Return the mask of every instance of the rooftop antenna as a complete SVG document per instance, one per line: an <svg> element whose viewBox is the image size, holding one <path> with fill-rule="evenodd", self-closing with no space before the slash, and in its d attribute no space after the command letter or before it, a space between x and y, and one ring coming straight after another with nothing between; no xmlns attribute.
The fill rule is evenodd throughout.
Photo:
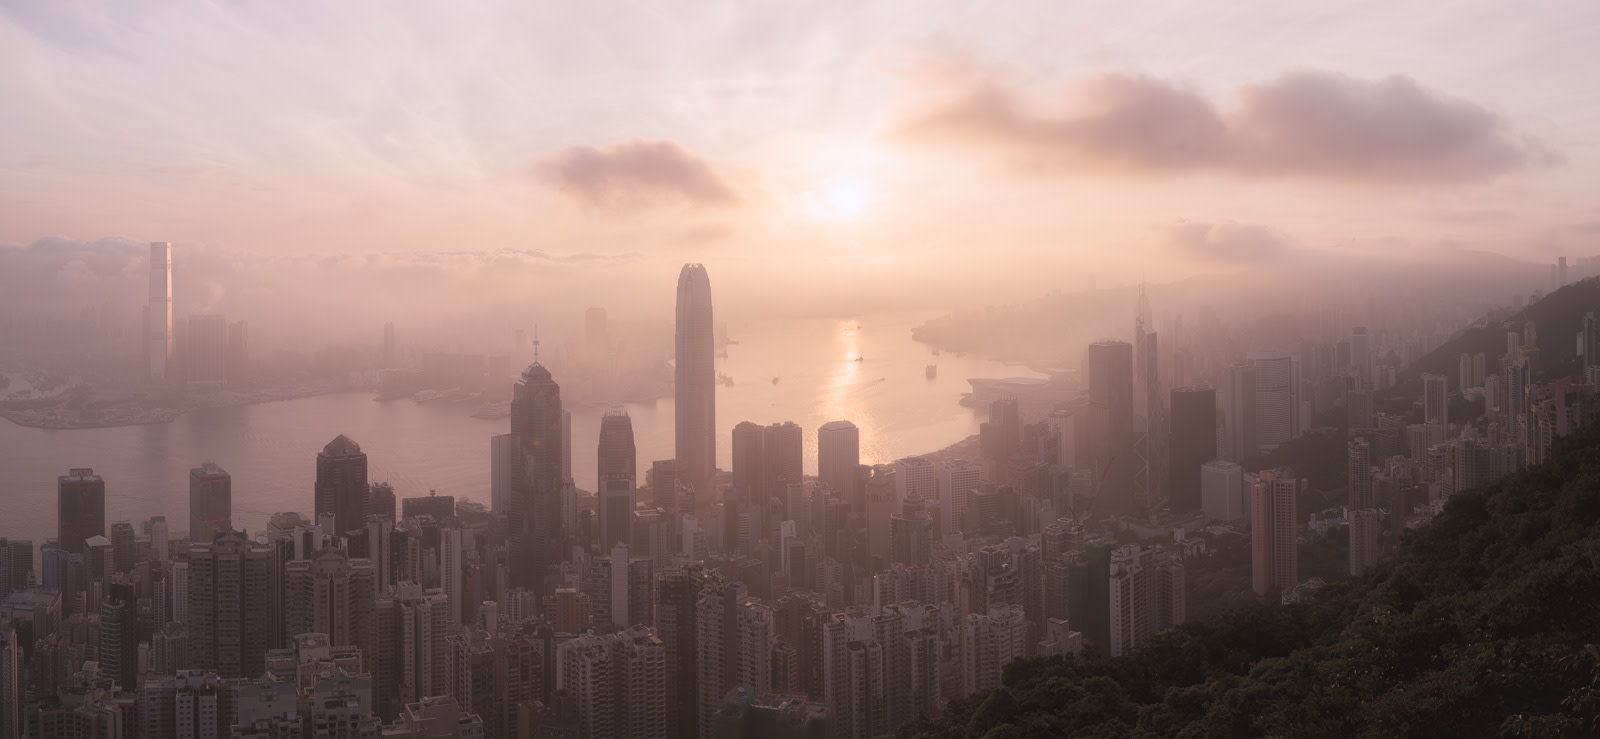
<svg viewBox="0 0 1600 739"><path fill-rule="evenodd" d="M538 355L539 351L538 326L536 322L534 332L533 346L534 354L534 363L538 365L539 359Z"/></svg>

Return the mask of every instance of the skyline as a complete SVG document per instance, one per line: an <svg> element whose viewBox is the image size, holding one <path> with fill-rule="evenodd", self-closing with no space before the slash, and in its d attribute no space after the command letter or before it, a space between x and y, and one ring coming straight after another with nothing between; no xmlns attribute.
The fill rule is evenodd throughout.
<svg viewBox="0 0 1600 739"><path fill-rule="evenodd" d="M0 121L0 245L120 237L255 261L338 254L367 267L474 274L512 267L585 279L601 266L619 281L664 262L716 261L732 287L753 277L802 279L853 271L855 286L889 274L937 275L927 262L984 248L986 277L1029 263L1054 267L1020 279L1035 293L1097 275L1107 284L1159 281L1264 262L1346 257L1388 258L1475 249L1540 263L1590 249L1600 233L1595 152L1582 133L1600 124L1600 108L1581 91L1600 54L1583 42L1600 13L1581 2L1512 9L1485 3L1440 10L1418 4L1309 11L1254 3L1160 12L1103 5L1076 13L1019 4L997 11L962 5L784 6L526 10L493 2L452 13L385 3L326 10L171 5L139 13L93 4L0 6L0 84L17 101ZM803 244L804 265L786 256Z"/></svg>

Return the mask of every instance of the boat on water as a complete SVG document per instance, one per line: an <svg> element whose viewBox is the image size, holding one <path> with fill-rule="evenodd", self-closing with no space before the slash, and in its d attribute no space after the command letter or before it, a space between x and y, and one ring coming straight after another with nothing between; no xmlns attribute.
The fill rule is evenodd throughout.
<svg viewBox="0 0 1600 739"><path fill-rule="evenodd" d="M992 395L1026 393L1036 391L1046 386L1049 381L1043 378L1012 377L996 379L988 378L969 378L968 382L972 386L974 394L987 396Z"/></svg>
<svg viewBox="0 0 1600 739"><path fill-rule="evenodd" d="M937 364L927 364L925 371L925 375L927 379L936 379L937 375Z"/></svg>
<svg viewBox="0 0 1600 739"><path fill-rule="evenodd" d="M445 399L451 395L450 391L428 389L419 391L414 394L413 399L417 404L434 402Z"/></svg>
<svg viewBox="0 0 1600 739"><path fill-rule="evenodd" d="M482 419L497 419L509 416L511 412L511 401L509 400L487 403L480 406L471 414L471 417Z"/></svg>

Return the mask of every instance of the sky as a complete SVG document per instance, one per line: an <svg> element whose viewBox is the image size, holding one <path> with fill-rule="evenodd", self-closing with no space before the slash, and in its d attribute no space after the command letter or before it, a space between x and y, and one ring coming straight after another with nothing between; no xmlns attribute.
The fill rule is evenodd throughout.
<svg viewBox="0 0 1600 739"><path fill-rule="evenodd" d="M1600 96L1600 6L1590 2L1203 2L405 2L0 2L0 243L52 262L56 279L73 279L64 247L170 241L183 252L229 255L250 264L337 263L464 280L527 270L549 283L596 284L610 275L664 274L663 297L682 262L707 262L720 300L749 305L806 299L871 304L873 293L963 294L979 283L1006 295L1141 280L1170 280L1323 251L1423 259L1466 248L1539 262L1600 252Z"/></svg>

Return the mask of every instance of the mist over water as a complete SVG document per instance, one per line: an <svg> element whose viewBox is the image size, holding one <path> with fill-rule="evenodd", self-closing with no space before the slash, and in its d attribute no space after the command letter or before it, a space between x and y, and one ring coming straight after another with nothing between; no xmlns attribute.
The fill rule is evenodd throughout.
<svg viewBox="0 0 1600 739"><path fill-rule="evenodd" d="M166 515L174 532L188 526L188 470L210 460L233 475L234 526L256 531L275 511L311 512L316 453L340 432L356 440L369 456L370 480L392 482L401 498L427 495L429 490L489 504L489 437L509 431L509 419L472 419L475 403L416 403L409 399L374 402L370 393L353 392L254 405L193 411L168 424L73 430L47 430L0 423L0 483L11 509L0 520L0 536L42 540L55 534L56 478L73 467L91 466L107 481L107 521ZM1040 376L1026 367L947 353L937 357L909 333L925 316L889 313L844 320L817 319L729 321L727 356L717 358L717 372L733 380L717 387L718 467L731 468L731 428L742 420L765 424L793 420L805 429L807 474L816 472L815 428L830 420L852 420L861 430L861 461L871 464L934 451L976 433L984 415L958 403L970 377ZM670 395L653 402L628 404L639 455L640 482L651 461L673 458L673 402ZM593 491L600 416L612 406L568 403L572 414L572 471L578 487ZM928 363L938 363L937 378L925 377Z"/></svg>

